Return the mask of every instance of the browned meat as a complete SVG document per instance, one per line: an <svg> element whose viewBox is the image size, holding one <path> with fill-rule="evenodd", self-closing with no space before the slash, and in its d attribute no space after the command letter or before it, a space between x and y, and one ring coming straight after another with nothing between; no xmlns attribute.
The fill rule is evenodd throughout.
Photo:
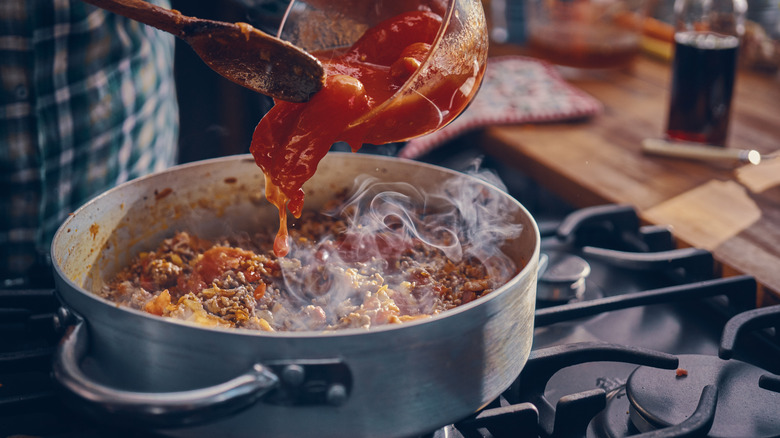
<svg viewBox="0 0 780 438"><path fill-rule="evenodd" d="M180 232L162 242L155 251L142 253L98 294L109 300L156 315L178 319L202 325L272 331L283 330L329 330L360 327L365 328L428 317L478 298L494 289L507 280L490 278L485 267L476 259L465 257L459 261L450 260L439 250L409 238L402 244L375 236L357 239L342 234L347 227L342 219L314 213L306 213L290 227L291 253L285 258L276 258L272 252L273 231L253 236L242 235L230 236L209 242L186 232ZM363 253L362 248L368 243L376 251Z"/></svg>

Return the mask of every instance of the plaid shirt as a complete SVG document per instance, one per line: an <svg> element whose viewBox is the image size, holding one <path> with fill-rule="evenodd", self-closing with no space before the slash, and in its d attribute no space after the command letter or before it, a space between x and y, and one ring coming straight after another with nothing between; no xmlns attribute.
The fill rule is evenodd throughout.
<svg viewBox="0 0 780 438"><path fill-rule="evenodd" d="M20 278L47 264L50 242L56 230L69 213L100 192L141 175L166 168L175 163L178 128L178 114L172 73L174 41L172 36L138 23L93 7L78 0L1 0L0 6L0 200L0 279Z"/></svg>

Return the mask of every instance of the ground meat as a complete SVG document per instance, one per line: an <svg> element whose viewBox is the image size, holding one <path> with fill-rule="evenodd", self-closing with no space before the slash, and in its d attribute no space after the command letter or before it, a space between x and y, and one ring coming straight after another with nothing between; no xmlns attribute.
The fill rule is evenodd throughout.
<svg viewBox="0 0 780 438"><path fill-rule="evenodd" d="M458 261L450 260L439 250L412 238L403 243L374 236L365 241L342 237L348 226L343 218L308 212L290 226L291 252L284 258L274 257L272 249L274 231L251 236L244 234L226 237L210 242L186 232L180 232L165 240L153 251L141 253L97 294L121 305L143 310L149 313L207 326L230 327L269 331L326 330L393 324L432 316L485 295L507 280L490 278L485 267L477 260L468 256ZM367 242L376 245L379 251L366 256L359 250Z"/></svg>
<svg viewBox="0 0 780 438"><path fill-rule="evenodd" d="M182 271L181 267L171 261L160 259L152 259L146 267L145 273L150 280L161 288L167 288L175 285L178 277Z"/></svg>

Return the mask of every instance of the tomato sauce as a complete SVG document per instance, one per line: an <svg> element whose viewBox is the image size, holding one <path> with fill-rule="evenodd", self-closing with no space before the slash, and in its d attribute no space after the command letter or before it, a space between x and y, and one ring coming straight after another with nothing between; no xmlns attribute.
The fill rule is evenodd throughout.
<svg viewBox="0 0 780 438"><path fill-rule="evenodd" d="M442 22L440 15L427 11L415 11L401 14L370 29L349 49L341 53L315 53L328 75L324 87L307 103L277 102L256 127L250 148L256 162L265 174L266 198L279 209L280 226L274 245L274 253L280 257L288 254L287 211L300 218L304 199L303 184L313 176L320 161L335 142L344 141L356 152L364 143L381 144L404 140L433 131L443 126L464 108L474 93L467 95L460 91L461 85L476 75L451 75L431 86L424 96L413 95L399 104L384 108L369 120L353 123L392 97L421 65L429 52Z"/></svg>
<svg viewBox="0 0 780 438"><path fill-rule="evenodd" d="M192 275L188 277L180 277L180 284L178 284L178 291L187 292L198 292L203 289L208 287L214 280L221 277L225 271L231 270L237 272L242 272L248 281L252 282L260 279L260 274L251 264L245 263L254 257L255 253L238 248L216 246L204 252L202 257L194 266Z"/></svg>

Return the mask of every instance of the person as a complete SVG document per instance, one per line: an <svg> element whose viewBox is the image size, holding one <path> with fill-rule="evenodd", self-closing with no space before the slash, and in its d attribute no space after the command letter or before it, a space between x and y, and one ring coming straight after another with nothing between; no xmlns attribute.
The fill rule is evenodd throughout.
<svg viewBox="0 0 780 438"><path fill-rule="evenodd" d="M50 276L50 245L54 234L67 215L94 196L120 183L176 164L178 113L173 76L174 36L76 0L3 0L0 4L0 194L0 277L5 287L35 282L40 276ZM171 7L167 0L154 0L163 7Z"/></svg>

